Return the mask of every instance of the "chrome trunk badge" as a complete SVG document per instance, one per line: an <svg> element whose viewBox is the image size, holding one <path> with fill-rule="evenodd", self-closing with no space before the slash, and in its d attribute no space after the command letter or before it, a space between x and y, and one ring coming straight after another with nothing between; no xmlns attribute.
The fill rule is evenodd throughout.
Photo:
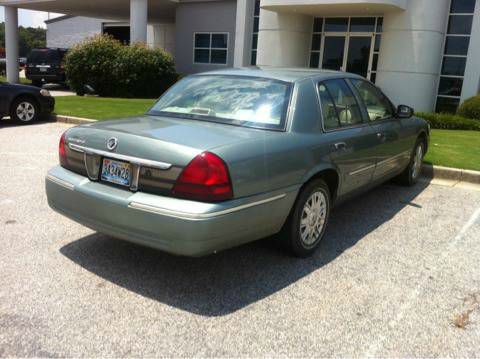
<svg viewBox="0 0 480 359"><path fill-rule="evenodd" d="M112 137L108 139L106 143L106 146L109 151L112 151L116 149L118 145L118 139L114 137Z"/></svg>

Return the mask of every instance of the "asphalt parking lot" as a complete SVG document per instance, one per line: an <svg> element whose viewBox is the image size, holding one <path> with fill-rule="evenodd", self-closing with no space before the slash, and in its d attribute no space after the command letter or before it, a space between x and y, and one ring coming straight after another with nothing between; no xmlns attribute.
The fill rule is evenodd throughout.
<svg viewBox="0 0 480 359"><path fill-rule="evenodd" d="M412 189L387 184L335 209L328 232L320 251L312 258L305 260L290 258L277 248L273 238L200 259L179 258L102 236L49 210L44 192L44 177L47 170L56 164L58 138L69 125L48 123L19 128L1 121L0 130L0 356L111 357L166 356L365 356L480 357L480 191L421 183Z"/></svg>

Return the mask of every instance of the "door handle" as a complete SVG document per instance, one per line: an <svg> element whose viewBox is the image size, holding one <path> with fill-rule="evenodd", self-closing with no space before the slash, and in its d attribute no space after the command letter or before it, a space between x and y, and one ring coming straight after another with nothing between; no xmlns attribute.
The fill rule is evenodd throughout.
<svg viewBox="0 0 480 359"><path fill-rule="evenodd" d="M345 150L347 147L346 143L344 142L338 142L340 143L335 143L334 146L335 150L337 151L341 150Z"/></svg>

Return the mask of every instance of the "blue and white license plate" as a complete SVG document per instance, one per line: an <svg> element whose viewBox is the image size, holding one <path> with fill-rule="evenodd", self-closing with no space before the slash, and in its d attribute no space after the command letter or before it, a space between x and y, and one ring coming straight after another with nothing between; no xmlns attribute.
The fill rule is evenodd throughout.
<svg viewBox="0 0 480 359"><path fill-rule="evenodd" d="M102 167L101 178L104 181L110 182L119 185L130 187L131 181L131 167L129 163L108 159L103 159L103 163Z"/></svg>

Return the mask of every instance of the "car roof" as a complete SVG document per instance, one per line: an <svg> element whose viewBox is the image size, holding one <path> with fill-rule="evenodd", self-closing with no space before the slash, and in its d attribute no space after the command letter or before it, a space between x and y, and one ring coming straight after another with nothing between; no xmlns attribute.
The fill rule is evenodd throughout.
<svg viewBox="0 0 480 359"><path fill-rule="evenodd" d="M299 68L276 68L254 67L243 67L241 68L230 68L221 70L217 70L201 73L196 75L203 75L207 74L218 75L241 76L256 77L271 79L288 82L296 82L311 78L314 79L319 80L342 77L358 78L362 78L361 76L354 74L336 71L319 69Z"/></svg>

